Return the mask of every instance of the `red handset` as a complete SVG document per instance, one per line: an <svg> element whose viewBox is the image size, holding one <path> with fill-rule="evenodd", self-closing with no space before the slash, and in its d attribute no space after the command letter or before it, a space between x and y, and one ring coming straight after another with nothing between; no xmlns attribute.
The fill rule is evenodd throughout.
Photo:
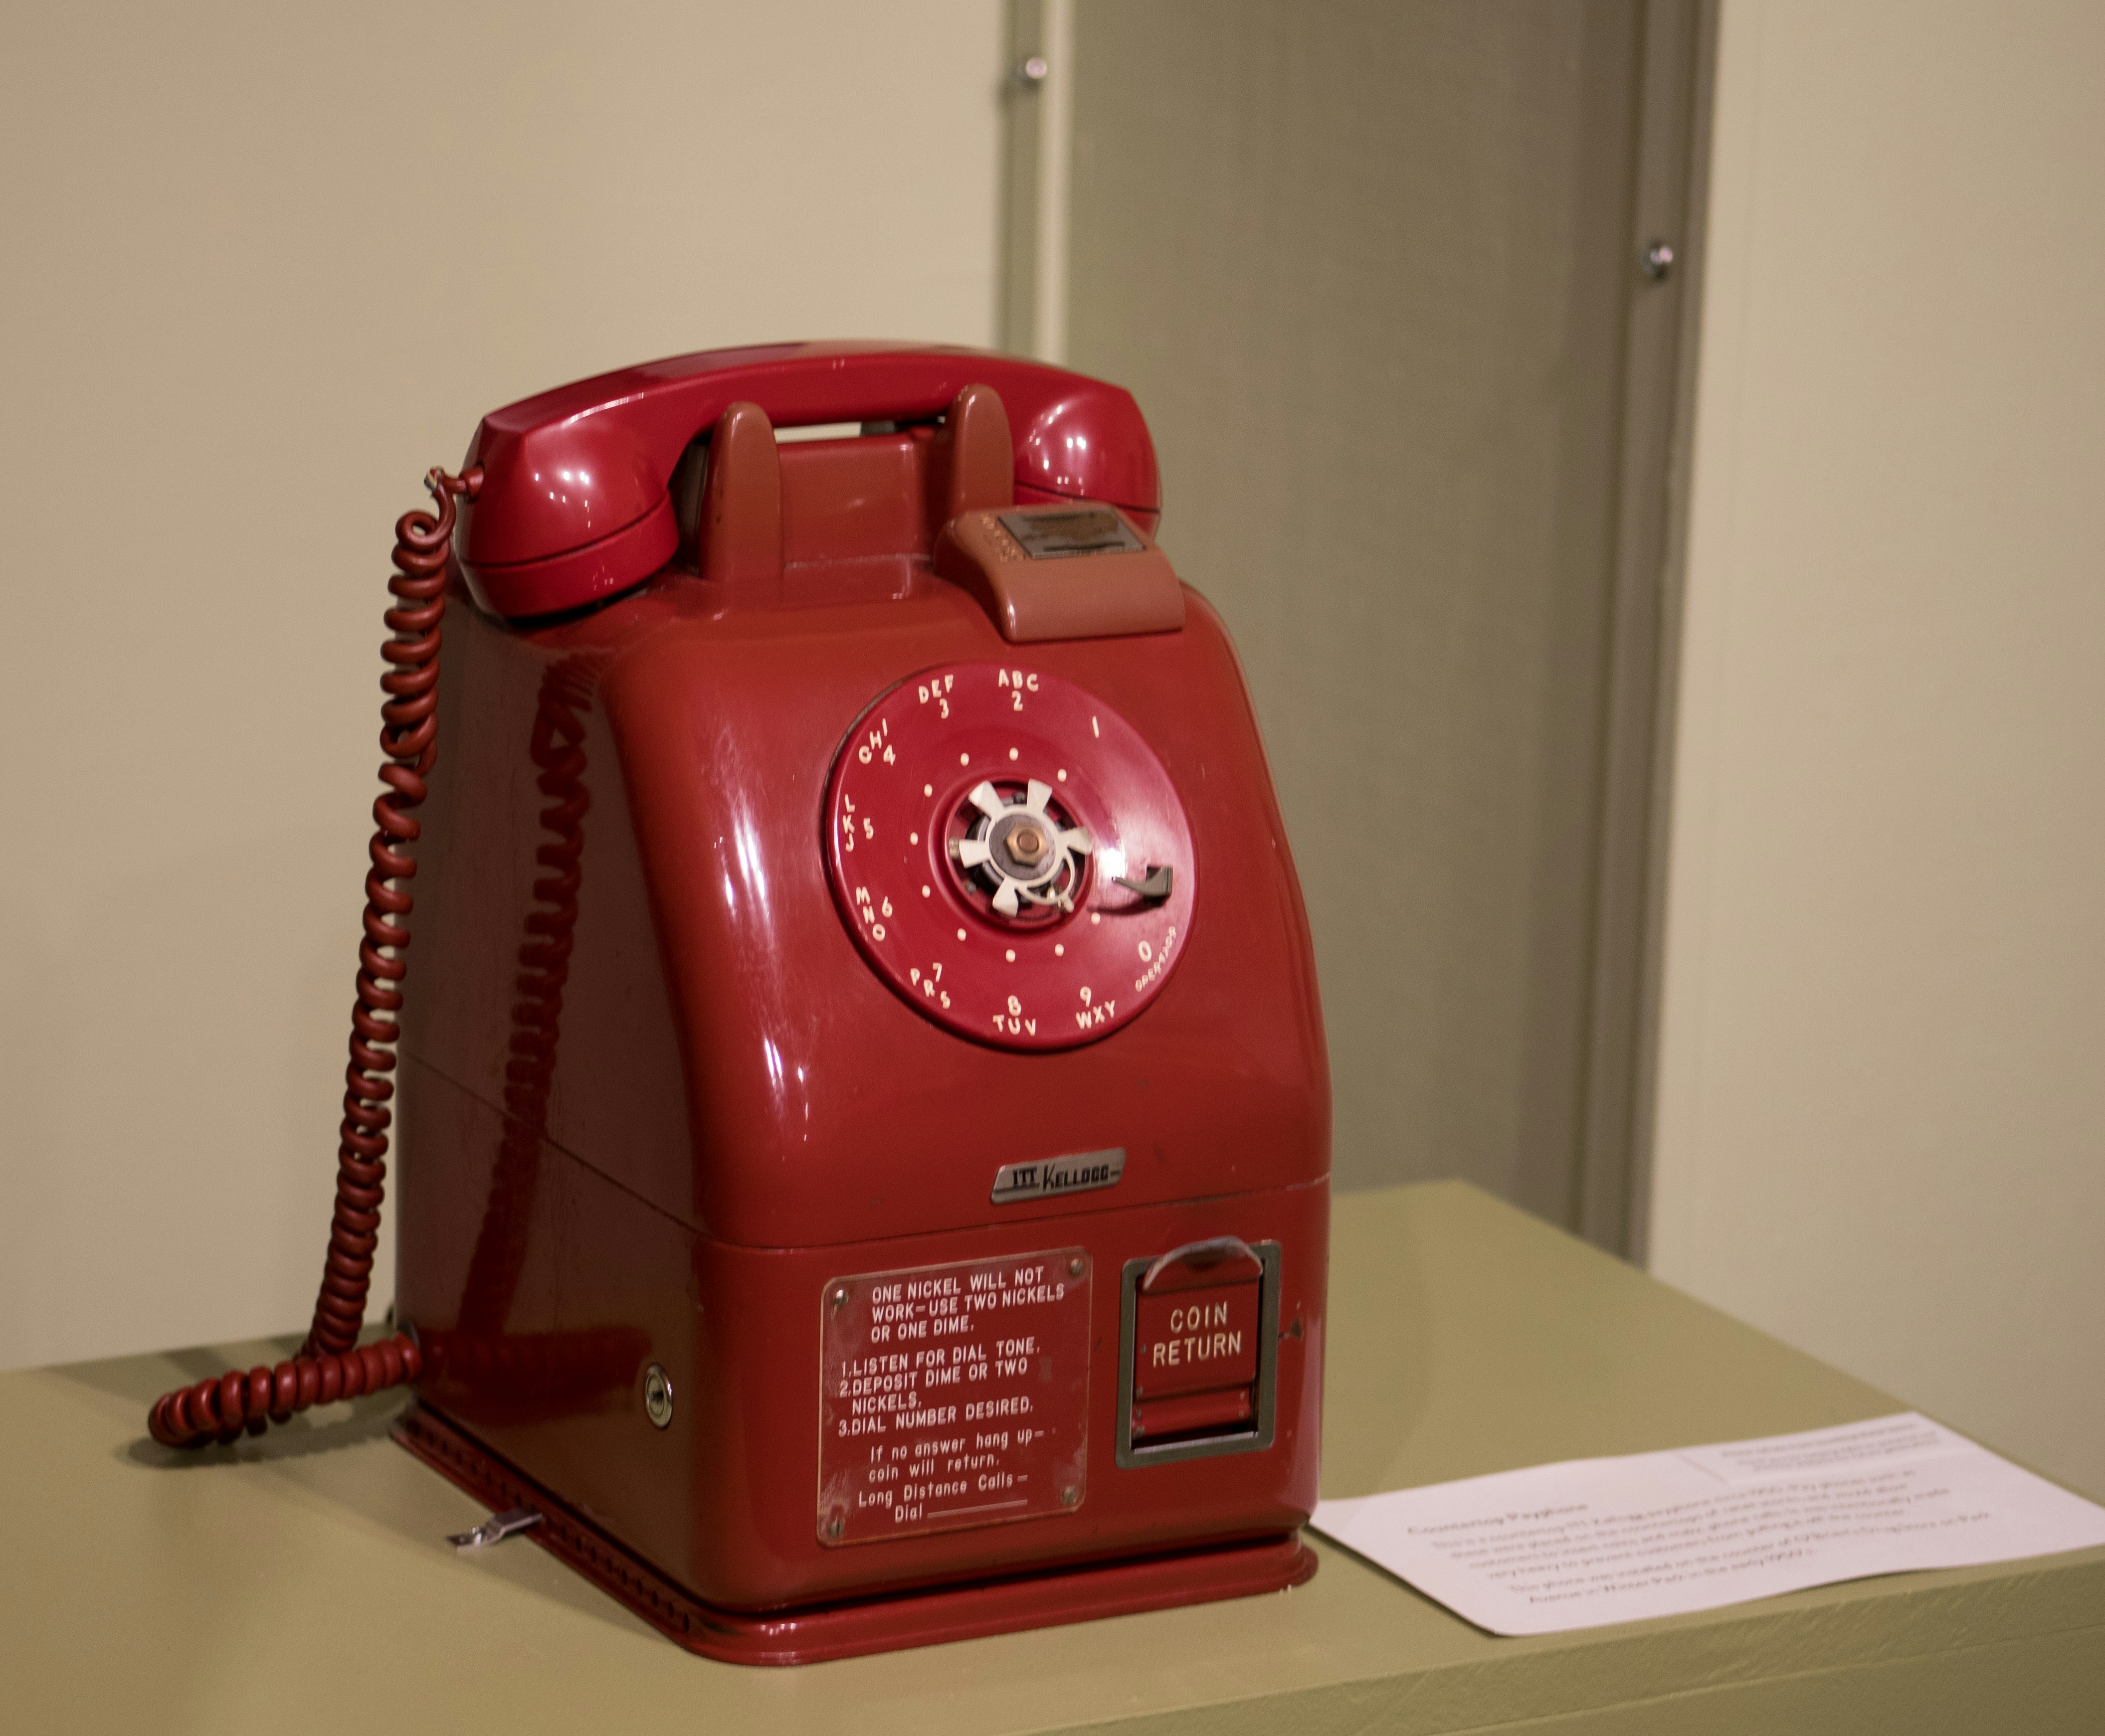
<svg viewBox="0 0 2105 1736"><path fill-rule="evenodd" d="M476 600L503 618L534 618L583 607L629 589L672 560L680 539L669 489L683 454L734 404L753 403L777 426L934 420L970 385L988 386L999 395L1012 437L1014 497L1020 504L1086 499L1117 505L1151 533L1160 515L1159 478L1152 443L1136 404L1124 389L1030 361L963 348L842 343L792 343L694 354L607 373L518 402L484 418L463 466L483 471L480 493L461 509L454 547Z"/></svg>

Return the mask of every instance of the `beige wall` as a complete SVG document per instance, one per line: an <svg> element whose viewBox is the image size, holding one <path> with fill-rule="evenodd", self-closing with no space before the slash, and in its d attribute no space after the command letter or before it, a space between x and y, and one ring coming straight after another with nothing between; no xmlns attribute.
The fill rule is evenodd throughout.
<svg viewBox="0 0 2105 1736"><path fill-rule="evenodd" d="M456 463L482 411L583 373L677 350L783 337L872 334L987 342L993 326L1001 12L988 0L874 7L830 3L153 7L11 7L0 19L0 482L10 655L0 691L11 838L0 881L0 1367L286 1329L306 1320L324 1239L375 748L378 627L391 524L431 462Z"/></svg>
<svg viewBox="0 0 2105 1736"><path fill-rule="evenodd" d="M1651 1261L1660 1275L2096 1493L2105 1490L2105 10L2093 5L1725 3L1723 15L1666 937Z"/></svg>

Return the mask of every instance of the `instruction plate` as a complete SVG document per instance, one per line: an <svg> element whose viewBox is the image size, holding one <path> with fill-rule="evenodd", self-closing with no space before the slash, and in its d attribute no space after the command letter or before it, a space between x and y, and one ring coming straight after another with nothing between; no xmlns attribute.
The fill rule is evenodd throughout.
<svg viewBox="0 0 2105 1736"><path fill-rule="evenodd" d="M821 1292L822 1361L817 1532L821 1543L844 1545L1075 1512L1085 1501L1091 1264L1085 1250L1069 1248L830 1279Z"/></svg>

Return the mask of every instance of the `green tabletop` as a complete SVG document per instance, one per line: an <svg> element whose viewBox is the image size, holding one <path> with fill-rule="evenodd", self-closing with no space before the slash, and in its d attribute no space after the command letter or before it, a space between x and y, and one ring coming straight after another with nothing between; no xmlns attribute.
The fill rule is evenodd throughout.
<svg viewBox="0 0 2105 1736"><path fill-rule="evenodd" d="M0 1693L11 1729L247 1731L818 1732L865 1736L950 1732L1448 1732L2096 1731L2105 1728L2105 1549L1998 1567L1886 1578L1695 1615L1544 1638L1495 1639L1320 1538L1316 1578L1290 1592L796 1669L716 1664L680 1651L526 1541L462 1557L443 1541L484 1513L386 1438L400 1394L333 1408L232 1448L177 1456L144 1439L144 1405L167 1386L283 1353L243 1345L0 1376L0 1537L7 1611L0 1628ZM1324 1493L1341 1497L1582 1456L1620 1453L1840 1424L1906 1407L1464 1185L1437 1184L1339 1198L1334 1217Z"/></svg>

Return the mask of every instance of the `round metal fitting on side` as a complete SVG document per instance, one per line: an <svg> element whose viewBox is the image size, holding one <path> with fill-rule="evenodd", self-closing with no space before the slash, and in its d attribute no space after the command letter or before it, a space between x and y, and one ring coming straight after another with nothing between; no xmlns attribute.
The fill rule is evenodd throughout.
<svg viewBox="0 0 2105 1736"><path fill-rule="evenodd" d="M645 1412L650 1421L660 1430L668 1427L673 1417L673 1389L668 1376L662 1365L654 1363L650 1364L645 1373L643 1391Z"/></svg>

